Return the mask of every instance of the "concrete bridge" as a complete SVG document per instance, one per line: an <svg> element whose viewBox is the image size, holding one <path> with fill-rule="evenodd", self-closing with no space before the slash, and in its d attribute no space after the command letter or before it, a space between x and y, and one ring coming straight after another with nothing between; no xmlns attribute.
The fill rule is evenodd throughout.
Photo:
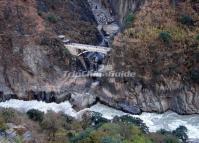
<svg viewBox="0 0 199 143"><path fill-rule="evenodd" d="M82 52L86 52L84 51L91 52L96 52L106 54L111 50L111 48L99 46L88 45L84 44L71 43L67 43L66 45L65 43L65 47L69 50L70 53L77 56L81 55L81 53ZM78 51L82 51L80 52Z"/></svg>

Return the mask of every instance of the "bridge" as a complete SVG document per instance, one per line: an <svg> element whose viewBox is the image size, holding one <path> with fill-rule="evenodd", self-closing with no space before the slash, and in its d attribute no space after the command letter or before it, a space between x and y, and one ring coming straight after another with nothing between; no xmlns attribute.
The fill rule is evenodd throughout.
<svg viewBox="0 0 199 143"><path fill-rule="evenodd" d="M99 46L88 45L84 44L72 43L68 43L64 45L66 46L65 47L69 50L70 53L77 56L78 54L78 56L82 54L77 52L79 51L77 50L83 50L83 52L87 51L88 52L96 52L106 54L111 50L111 48Z"/></svg>

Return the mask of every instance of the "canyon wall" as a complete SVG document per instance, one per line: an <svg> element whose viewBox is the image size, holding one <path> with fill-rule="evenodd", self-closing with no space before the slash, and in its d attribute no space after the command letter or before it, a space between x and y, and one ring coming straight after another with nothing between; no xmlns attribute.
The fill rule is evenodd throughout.
<svg viewBox="0 0 199 143"><path fill-rule="evenodd" d="M129 13L134 12L138 9L139 9L140 5L144 3L144 0L111 0L109 1L114 12L118 17L120 22L123 23L125 19L125 18Z"/></svg>
<svg viewBox="0 0 199 143"><path fill-rule="evenodd" d="M54 1L44 0L33 0L35 1L17 0L10 1L2 0L0 2L0 101L11 98L24 98L28 97L33 98L43 99L47 101L54 100L57 91L59 91L61 96L68 95L61 89L60 89L65 82L63 80L65 71L69 71L73 68L72 64L74 59L64 47L63 43L57 36L61 34L76 42L91 44L96 44L100 41L99 37L99 33L96 27L96 23L93 15L89 8L87 1L78 0L72 1L66 1L58 0Z"/></svg>
<svg viewBox="0 0 199 143"><path fill-rule="evenodd" d="M198 4L197 2L189 1L179 1L174 4L169 0L163 1L159 0L155 1L151 0L147 0L135 13L135 18L122 33L118 34L113 42L113 48L110 61L112 61L113 68L113 72L130 71L137 75L134 77L105 78L101 80L101 85L98 89L97 93L100 101L105 103L118 109L133 113L148 112L164 112L168 110L171 110L181 114L192 114L199 113L199 67L198 61L199 53L199 42L196 38L198 33L198 25L199 13L195 8ZM124 1L118 1L113 1L113 7L118 12L120 19L122 19L128 10L134 7L133 1L128 0ZM195 21L192 26L186 25L179 20L183 14L190 16ZM167 41L162 41L161 35L167 33L172 37Z"/></svg>

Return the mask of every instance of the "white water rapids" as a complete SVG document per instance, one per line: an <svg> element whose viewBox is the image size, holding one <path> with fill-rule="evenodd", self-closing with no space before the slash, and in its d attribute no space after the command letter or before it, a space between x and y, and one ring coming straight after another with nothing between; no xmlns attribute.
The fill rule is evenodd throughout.
<svg viewBox="0 0 199 143"><path fill-rule="evenodd" d="M59 104L55 103L47 103L40 101L25 101L13 99L5 102L0 102L0 107L5 108L13 108L21 112L26 112L31 109L36 109L46 113L49 109L55 112L62 112L73 117L78 118L79 118L84 111L93 111L101 113L105 118L110 119L114 118L116 116L120 116L128 114L98 103L90 108L77 112L73 109L71 104L67 101ZM181 125L186 126L188 130L188 135L190 139L199 139L199 115L189 115L185 116L183 115L179 115L173 112L170 111L163 114L149 113L143 113L140 115L132 115L133 117L137 117L143 120L149 128L150 132L155 132L161 129L165 129L169 131L175 130L175 129Z"/></svg>

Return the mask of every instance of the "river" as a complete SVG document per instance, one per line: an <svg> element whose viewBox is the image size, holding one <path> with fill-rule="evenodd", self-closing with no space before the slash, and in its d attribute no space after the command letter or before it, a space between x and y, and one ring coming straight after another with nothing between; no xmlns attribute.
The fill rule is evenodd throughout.
<svg viewBox="0 0 199 143"><path fill-rule="evenodd" d="M67 101L64 102L59 104L55 103L47 103L40 101L25 101L13 99L12 99L5 102L0 102L0 107L5 108L13 108L21 112L26 112L31 109L36 109L46 113L49 109L55 112L62 112L67 115L71 116L75 118L80 118L82 114L86 111L94 111L100 113L101 113L104 118L111 119L115 117L116 116L120 116L128 114L101 104L99 103L91 107L78 112L73 109L71 104ZM188 135L191 140L195 140L199 139L199 115L179 115L173 112L169 111L167 112L162 114L150 113L143 113L140 115L131 115L131 116L139 118L149 127L150 132L155 132L161 129L164 129L170 131L174 130L181 125L187 127L188 131Z"/></svg>

